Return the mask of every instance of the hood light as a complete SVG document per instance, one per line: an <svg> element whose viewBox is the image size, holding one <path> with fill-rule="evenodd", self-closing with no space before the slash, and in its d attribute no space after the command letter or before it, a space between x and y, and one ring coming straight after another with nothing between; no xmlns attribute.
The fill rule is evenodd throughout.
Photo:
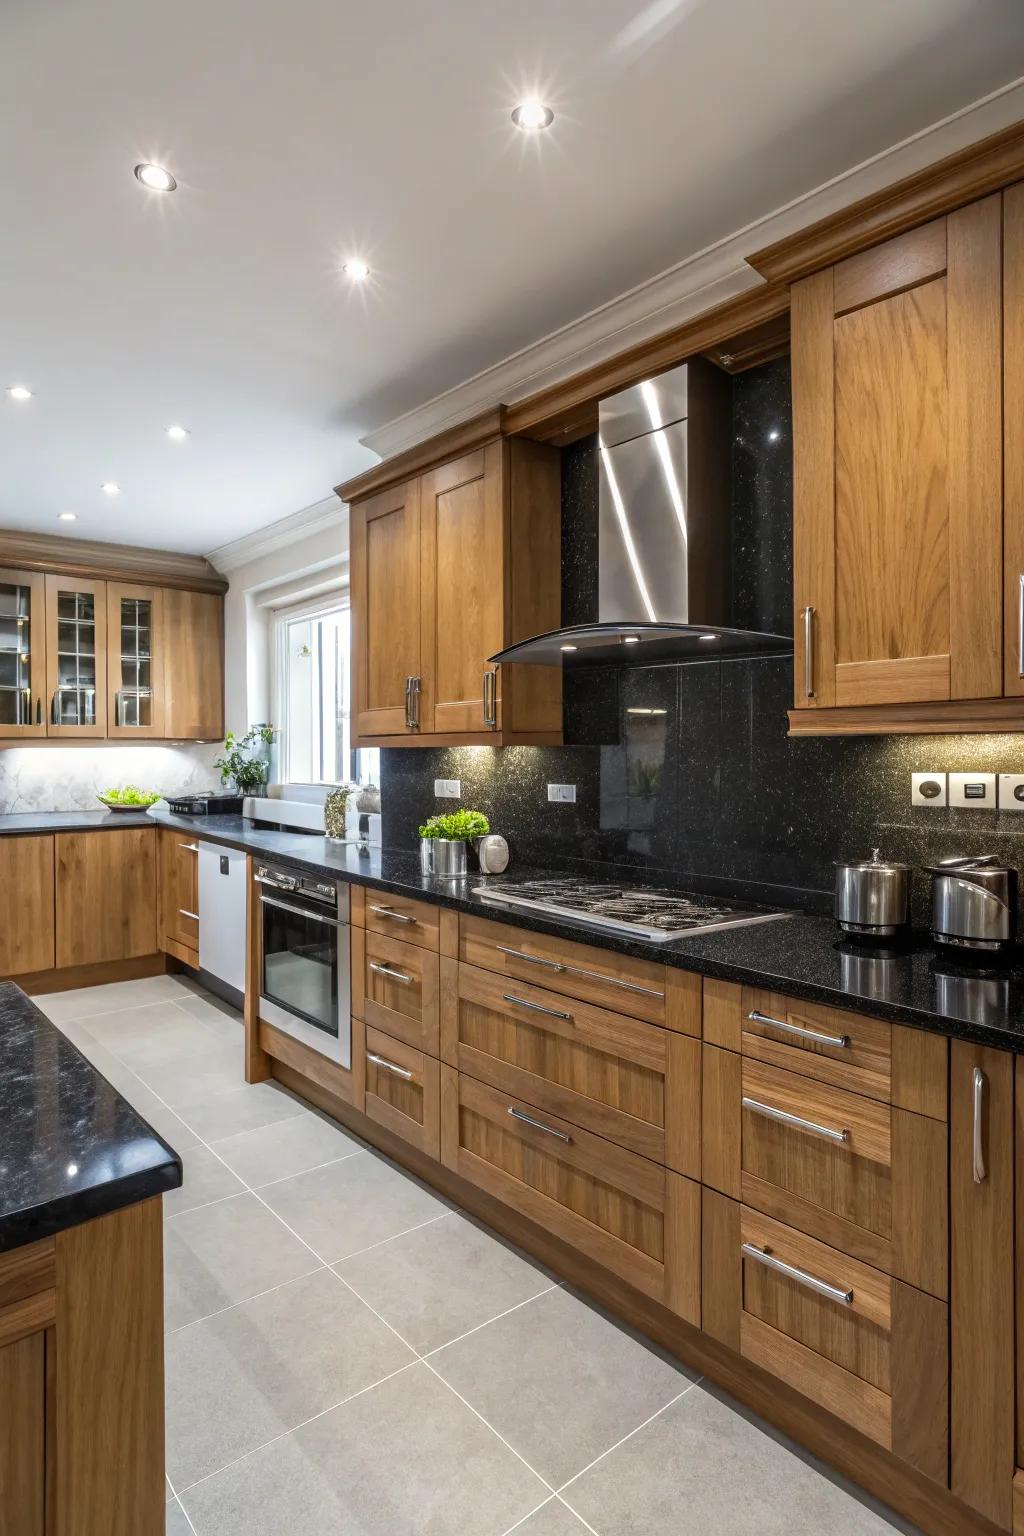
<svg viewBox="0 0 1024 1536"><path fill-rule="evenodd" d="M627 707L626 714L634 716L663 716L667 714L667 710L663 708L645 707Z"/></svg>
<svg viewBox="0 0 1024 1536"><path fill-rule="evenodd" d="M577 645L570 643L565 643L560 646L561 652L575 652L577 649Z"/></svg>

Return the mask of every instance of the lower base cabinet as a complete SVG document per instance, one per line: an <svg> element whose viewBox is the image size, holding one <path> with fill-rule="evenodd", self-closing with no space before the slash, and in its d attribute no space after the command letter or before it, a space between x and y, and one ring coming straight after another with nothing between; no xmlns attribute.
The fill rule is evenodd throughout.
<svg viewBox="0 0 1024 1536"><path fill-rule="evenodd" d="M53 969L55 959L54 888L54 835L5 836L0 840L0 977L11 977Z"/></svg>
<svg viewBox="0 0 1024 1536"><path fill-rule="evenodd" d="M441 1065L441 1160L447 1168L520 1212L697 1326L700 1321L700 1188L695 1182L532 1105Z"/></svg>
<svg viewBox="0 0 1024 1536"><path fill-rule="evenodd" d="M439 1063L436 1059L370 1026L362 1026L353 1020L354 1036L365 1038L364 1109L366 1115L435 1160L440 1157L439 1088ZM354 1038L354 1053L362 1049L360 1038Z"/></svg>
<svg viewBox="0 0 1024 1536"><path fill-rule="evenodd" d="M59 833L56 838L56 965L58 969L152 955L159 950L157 927L157 829L151 826L117 830Z"/></svg>

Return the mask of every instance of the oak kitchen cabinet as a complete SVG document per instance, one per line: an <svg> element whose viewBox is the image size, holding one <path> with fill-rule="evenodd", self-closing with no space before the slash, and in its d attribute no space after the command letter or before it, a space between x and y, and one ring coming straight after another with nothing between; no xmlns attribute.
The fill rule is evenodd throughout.
<svg viewBox="0 0 1024 1536"><path fill-rule="evenodd" d="M351 500L352 637L355 745L556 743L562 738L560 674L544 667L493 668L486 659L513 641L558 626L560 619L560 470L557 449L532 441L495 437L417 475Z"/></svg>
<svg viewBox="0 0 1024 1536"><path fill-rule="evenodd" d="M52 834L0 837L0 976L7 977L52 969L55 962L54 894L54 838Z"/></svg>
<svg viewBox="0 0 1024 1536"><path fill-rule="evenodd" d="M117 830L58 833L55 838L56 868L56 969L149 956L158 952L157 915L157 828L135 827Z"/></svg>
<svg viewBox="0 0 1024 1536"><path fill-rule="evenodd" d="M796 282L793 288L795 706L791 728L817 728L805 717L822 710L992 700L1003 694L1002 299L1002 197L997 193Z"/></svg>
<svg viewBox="0 0 1024 1536"><path fill-rule="evenodd" d="M159 891L158 916L160 947L195 969L199 966L199 883L198 879L199 847L196 837L167 827L159 829Z"/></svg>

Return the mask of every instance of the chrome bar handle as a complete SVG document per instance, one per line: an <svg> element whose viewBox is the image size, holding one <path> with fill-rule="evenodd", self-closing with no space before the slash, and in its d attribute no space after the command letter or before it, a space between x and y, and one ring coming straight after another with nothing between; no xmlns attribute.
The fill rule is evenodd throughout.
<svg viewBox="0 0 1024 1536"><path fill-rule="evenodd" d="M414 979L410 974L396 969L385 963L371 961L369 965L370 970L387 978L406 984L412 984Z"/></svg>
<svg viewBox="0 0 1024 1536"><path fill-rule="evenodd" d="M521 998L513 994L503 993L502 997L504 1001L544 1015L551 1016L569 1022L573 1021L571 1013L544 1006L532 1001Z"/></svg>
<svg viewBox="0 0 1024 1536"><path fill-rule="evenodd" d="M804 682L805 696L809 699L815 698L814 677L814 620L815 610L813 606L809 605L803 609L804 635Z"/></svg>
<svg viewBox="0 0 1024 1536"><path fill-rule="evenodd" d="M850 1133L848 1129L835 1129L794 1115L744 1095L741 1101L742 1107L796 1129L825 1138L839 1144L844 1144L849 1141Z"/></svg>
<svg viewBox="0 0 1024 1536"><path fill-rule="evenodd" d="M115 694L115 704L116 722L119 727L124 727L126 714L125 705L125 695L123 689L118 689Z"/></svg>
<svg viewBox="0 0 1024 1536"><path fill-rule="evenodd" d="M568 968L561 963L542 957L536 956L508 946L497 944L496 949L510 957L518 959L547 968L556 972L563 972Z"/></svg>
<svg viewBox="0 0 1024 1536"><path fill-rule="evenodd" d="M405 924L415 925L419 921L416 917L399 912L391 906L371 904L370 910L387 919Z"/></svg>
<svg viewBox="0 0 1024 1536"><path fill-rule="evenodd" d="M1024 677L1024 573L1020 573L1019 578L1018 605L1018 650L1019 676Z"/></svg>
<svg viewBox="0 0 1024 1536"><path fill-rule="evenodd" d="M407 724L410 729L418 729L420 724L419 717L419 711L421 684L421 679L417 675L408 679L408 691Z"/></svg>
<svg viewBox="0 0 1024 1536"><path fill-rule="evenodd" d="M854 1299L854 1292L852 1288L833 1285L806 1271L785 1262L776 1257L769 1247L762 1248L744 1241L741 1245L742 1254L825 1297L845 1305L851 1305Z"/></svg>
<svg viewBox="0 0 1024 1536"><path fill-rule="evenodd" d="M59 690L55 689L52 696L51 705L51 724L58 725L59 723L58 700Z"/></svg>
<svg viewBox="0 0 1024 1536"><path fill-rule="evenodd" d="M973 1070L972 1090L973 1110L973 1177L976 1184L984 1183L987 1174L984 1151L984 1115L986 1078L982 1069L976 1066Z"/></svg>
<svg viewBox="0 0 1024 1536"><path fill-rule="evenodd" d="M635 994L663 999L665 995L663 990L647 987L605 974L555 961L528 953L505 945L498 944L494 947L499 951L511 957L544 967L555 972L569 974L600 982L609 986Z"/></svg>
<svg viewBox="0 0 1024 1536"><path fill-rule="evenodd" d="M41 696L37 696L36 701L36 713L35 724L38 726L42 724L42 701Z"/></svg>
<svg viewBox="0 0 1024 1536"><path fill-rule="evenodd" d="M345 925L339 920L317 912L265 896L260 897L261 906L265 906L307 919L316 923L337 928Z"/></svg>
<svg viewBox="0 0 1024 1536"><path fill-rule="evenodd" d="M407 1081L413 1080L414 1075L412 1071L401 1067L380 1055L367 1051L366 1060Z"/></svg>
<svg viewBox="0 0 1024 1536"><path fill-rule="evenodd" d="M801 1026L769 1016L757 1010L753 1010L747 1014L751 1022L763 1024L813 1042L844 1048L851 1047L851 1038L847 1035L835 1035Z"/></svg>
<svg viewBox="0 0 1024 1536"><path fill-rule="evenodd" d="M496 670L488 669L483 672L483 723L486 727L495 728L497 723L496 710Z"/></svg>
<svg viewBox="0 0 1024 1536"><path fill-rule="evenodd" d="M515 1106L509 1105L507 1113L519 1121L558 1139L567 1144L571 1144L573 1138L569 1134L550 1126L519 1110Z"/></svg>
<svg viewBox="0 0 1024 1536"><path fill-rule="evenodd" d="M199 921L199 914L185 909L178 909L179 914L195 921Z"/></svg>

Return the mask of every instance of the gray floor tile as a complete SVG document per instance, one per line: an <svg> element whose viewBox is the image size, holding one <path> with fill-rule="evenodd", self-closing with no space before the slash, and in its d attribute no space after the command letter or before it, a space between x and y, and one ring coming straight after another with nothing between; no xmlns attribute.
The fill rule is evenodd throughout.
<svg viewBox="0 0 1024 1536"><path fill-rule="evenodd" d="M121 1059L141 1075L153 1074L168 1066L178 1066L191 1060L200 1063L216 1052L229 1049L236 1044L240 1055L244 1044L241 1036L235 1041L227 1040L217 1028L194 1018L177 1004L169 1004L167 1018L156 1028L151 1028L136 1040L120 1039L103 1041L102 1035L96 1035ZM164 1013L164 1004L143 1011L143 1016ZM124 1018L135 1017L129 1012Z"/></svg>
<svg viewBox="0 0 1024 1536"><path fill-rule="evenodd" d="M118 1081L113 1084L122 1095L163 1139L179 1154L199 1144L199 1139L192 1130L139 1079Z"/></svg>
<svg viewBox="0 0 1024 1536"><path fill-rule="evenodd" d="M312 1169L363 1150L363 1142L312 1112L215 1142L216 1150L244 1181L253 1188Z"/></svg>
<svg viewBox="0 0 1024 1536"><path fill-rule="evenodd" d="M141 1079L174 1108L182 1104L194 1104L198 1099L245 1086L244 1065L244 1044L242 1040L221 1042L214 1034L213 1039L205 1039L186 1054L174 1056L153 1064L133 1062L133 1068ZM203 1030L207 1027L197 1023L195 1028Z"/></svg>
<svg viewBox="0 0 1024 1536"><path fill-rule="evenodd" d="M544 1498L544 1485L425 1366L416 1365L184 1493L183 1503L201 1536L293 1536L302 1530L321 1536L500 1536Z"/></svg>
<svg viewBox="0 0 1024 1536"><path fill-rule="evenodd" d="M259 1083L199 1096L176 1104L175 1111L200 1138L208 1143L309 1112L304 1106L271 1083Z"/></svg>
<svg viewBox="0 0 1024 1536"><path fill-rule="evenodd" d="M588 1536L587 1528L580 1519L557 1498L553 1498L541 1508L514 1529L510 1536Z"/></svg>
<svg viewBox="0 0 1024 1536"><path fill-rule="evenodd" d="M562 1289L555 1289L432 1356L432 1366L554 1487L558 1487L685 1389L693 1379Z"/></svg>
<svg viewBox="0 0 1024 1536"><path fill-rule="evenodd" d="M417 1183L370 1153L362 1153L271 1185L261 1191L264 1200L327 1262L337 1261L444 1214L447 1207Z"/></svg>
<svg viewBox="0 0 1024 1536"><path fill-rule="evenodd" d="M182 1187L163 1196L163 1214L168 1217L244 1192L245 1186L220 1160L215 1153L200 1145L196 1145L185 1152L182 1159L184 1179Z"/></svg>
<svg viewBox="0 0 1024 1536"><path fill-rule="evenodd" d="M214 1040L206 1038L206 1027L186 1013L174 1001L164 1000L128 1008L120 1008L92 1015L82 1022L97 1041L130 1066L148 1059L157 1060L187 1054L190 1049L199 1049L205 1043L212 1044Z"/></svg>
<svg viewBox="0 0 1024 1536"><path fill-rule="evenodd" d="M51 1020L82 1019L112 1010L134 1008L162 1001L172 1001L180 997L186 990L172 975L159 975L154 977L48 994L34 999Z"/></svg>
<svg viewBox="0 0 1024 1536"><path fill-rule="evenodd" d="M844 1536L892 1536L892 1526L701 1387L697 1387L584 1473L563 1492L566 1501L605 1536L705 1536L708 1531L728 1531L730 1536L819 1536L823 1531L842 1532Z"/></svg>
<svg viewBox="0 0 1024 1536"><path fill-rule="evenodd" d="M214 995L197 990L192 991L178 999L180 1005L196 1018L226 1032L233 1028L241 1032L244 1028L244 1021L241 1013Z"/></svg>
<svg viewBox="0 0 1024 1536"><path fill-rule="evenodd" d="M166 1514L166 1536L193 1536L193 1529L176 1499L172 1499L167 1505Z"/></svg>
<svg viewBox="0 0 1024 1536"><path fill-rule="evenodd" d="M316 1269L317 1259L252 1195L246 1194L169 1218L164 1227L165 1273L165 1326L172 1330Z"/></svg>
<svg viewBox="0 0 1024 1536"><path fill-rule="evenodd" d="M330 1270L323 1269L168 1336L166 1356L168 1473L176 1489L182 1489L414 1361L415 1357L369 1309L341 1284Z"/></svg>
<svg viewBox="0 0 1024 1536"><path fill-rule="evenodd" d="M338 1264L338 1273L421 1354L433 1350L551 1287L551 1277L453 1211L436 1221Z"/></svg>

